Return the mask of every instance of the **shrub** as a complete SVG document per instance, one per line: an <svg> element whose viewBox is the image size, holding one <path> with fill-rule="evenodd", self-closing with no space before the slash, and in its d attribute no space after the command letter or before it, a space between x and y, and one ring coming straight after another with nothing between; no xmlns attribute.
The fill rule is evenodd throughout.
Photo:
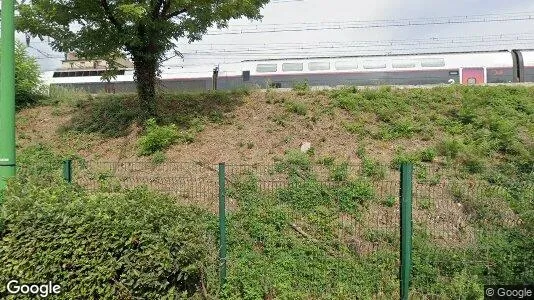
<svg viewBox="0 0 534 300"><path fill-rule="evenodd" d="M2 240L0 282L6 282L13 278L29 283L50 280L61 286L60 299L88 298L112 298L121 299L142 298L146 299L167 298L183 298L195 294L202 285L209 253L216 250L208 238L209 226L213 223L209 215L197 209L177 206L173 200L141 189L129 191L124 194L101 194L89 195L68 185L39 186L14 182L1 209L4 220L4 226L0 234ZM5 284L0 289L0 296L6 296Z"/></svg>
<svg viewBox="0 0 534 300"><path fill-rule="evenodd" d="M427 148L423 150L422 150L419 155L420 156L420 160L424 162L432 162L436 156L437 153L436 152L434 148Z"/></svg>
<svg viewBox="0 0 534 300"><path fill-rule="evenodd" d="M139 150L139 155L149 155L155 153L155 152L164 150L170 146L174 143L181 137L177 131L175 125L171 125L161 126L157 125L155 119L149 119L146 123L146 133L140 138L138 142ZM188 136L182 136L183 140L188 141Z"/></svg>
<svg viewBox="0 0 534 300"><path fill-rule="evenodd" d="M275 166L275 171L285 173L292 177L295 176L303 178L307 178L311 175L312 167L310 159L308 155L298 150L291 150L286 152L285 156L281 159L277 159L278 161Z"/></svg>
<svg viewBox="0 0 534 300"><path fill-rule="evenodd" d="M40 78L39 64L35 58L27 54L25 46L21 42L16 42L15 47L15 91L16 107L22 107L32 105L45 98L43 91L43 87Z"/></svg>
<svg viewBox="0 0 534 300"><path fill-rule="evenodd" d="M302 82L298 82L294 83L293 88L294 91L301 92L305 92L310 90L310 87L307 81L300 81Z"/></svg>
<svg viewBox="0 0 534 300"><path fill-rule="evenodd" d="M363 158L361 164L361 174L364 176L372 178L376 180L381 180L385 178L386 172L386 167L381 164L381 163L375 160L364 157Z"/></svg>
<svg viewBox="0 0 534 300"><path fill-rule="evenodd" d="M449 139L442 141L438 146L438 150L441 156L442 155L452 159L456 158L462 149L463 147L463 143L457 139Z"/></svg>
<svg viewBox="0 0 534 300"><path fill-rule="evenodd" d="M340 210L346 212L353 213L357 212L358 207L364 205L369 201L373 199L375 195L374 189L370 183L364 180L357 180L349 182L349 183L338 188L333 194L338 198Z"/></svg>

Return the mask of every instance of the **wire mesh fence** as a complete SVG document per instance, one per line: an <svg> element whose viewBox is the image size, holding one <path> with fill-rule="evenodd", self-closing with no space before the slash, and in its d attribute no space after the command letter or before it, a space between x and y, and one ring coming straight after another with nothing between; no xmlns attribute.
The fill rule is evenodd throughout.
<svg viewBox="0 0 534 300"><path fill-rule="evenodd" d="M340 298L354 293L379 299L386 299L399 294L400 200L399 170L392 169L379 173L370 172L360 165L300 165L277 163L268 165L226 165L224 176L228 193L226 199L226 215L228 219L228 281L234 286L250 284L259 286L264 298L279 296L280 290L287 289L280 283L287 281L294 293L287 297ZM416 165L414 169L412 213L413 217L413 275L409 296L414 299L442 299L458 293L468 293L475 288L468 286L470 276L480 276L475 281L478 285L495 283L497 269L494 246L488 246L487 239L497 231L513 228L521 222L510 206L511 194L509 190L451 169ZM73 162L73 182L90 190L113 192L142 185L175 197L178 202L203 207L215 213L218 207L219 186L218 181L219 165L196 163L168 163L158 164L134 162ZM533 186L527 184L516 187L526 197L533 195ZM466 291L453 291L445 286L463 283ZM243 293L238 289L230 289L227 293ZM499 255L507 255L505 248Z"/></svg>

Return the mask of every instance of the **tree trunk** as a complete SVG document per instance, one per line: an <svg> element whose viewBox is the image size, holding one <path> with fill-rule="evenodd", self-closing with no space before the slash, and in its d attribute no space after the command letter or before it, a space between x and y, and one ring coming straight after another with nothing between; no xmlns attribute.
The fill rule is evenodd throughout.
<svg viewBox="0 0 534 300"><path fill-rule="evenodd" d="M133 57L134 67L134 77L136 82L138 95L138 99L141 112L140 119L143 121L156 115L156 80L158 65L157 59L153 58Z"/></svg>

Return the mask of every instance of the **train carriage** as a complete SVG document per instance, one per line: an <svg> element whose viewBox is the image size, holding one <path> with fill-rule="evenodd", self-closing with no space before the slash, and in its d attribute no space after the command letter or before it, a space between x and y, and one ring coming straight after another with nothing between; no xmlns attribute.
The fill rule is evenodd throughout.
<svg viewBox="0 0 534 300"><path fill-rule="evenodd" d="M290 88L300 82L306 82L311 86L328 86L333 87L343 85L369 86L376 85L418 85L458 83L471 84L525 82L534 82L534 50L504 50L497 51L457 52L398 55L383 55L332 57L320 57L259 60L250 60L237 63L219 65L216 72L210 67L163 68L160 76L159 87L168 91L204 91L214 89L226 90L243 87L255 87L264 88L269 87ZM102 92L134 92L135 87L132 69L123 69L112 81L101 81L102 70L60 70L43 74L43 79L47 84L84 89L93 93Z"/></svg>

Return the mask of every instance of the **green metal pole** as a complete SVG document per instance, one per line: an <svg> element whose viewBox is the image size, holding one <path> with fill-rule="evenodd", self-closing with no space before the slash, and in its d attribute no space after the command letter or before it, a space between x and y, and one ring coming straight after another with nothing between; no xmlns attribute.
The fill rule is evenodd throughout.
<svg viewBox="0 0 534 300"><path fill-rule="evenodd" d="M14 0L3 0L1 8L1 37L0 82L0 190L5 190L7 179L15 175L15 95L14 52Z"/></svg>
<svg viewBox="0 0 534 300"><path fill-rule="evenodd" d="M219 173L218 171L219 179L219 214L220 246L219 250L220 270L220 281L221 291L226 281L226 257L227 253L226 234L226 221L225 198L225 163L219 163Z"/></svg>
<svg viewBox="0 0 534 300"><path fill-rule="evenodd" d="M68 183L72 183L72 160L70 159L68 159L63 162L63 176L66 182L67 181Z"/></svg>
<svg viewBox="0 0 534 300"><path fill-rule="evenodd" d="M410 163L402 163L400 171L400 233L401 243L400 256L401 260L400 265L400 300L409 300L409 289L411 280L412 260L412 181L413 165Z"/></svg>

